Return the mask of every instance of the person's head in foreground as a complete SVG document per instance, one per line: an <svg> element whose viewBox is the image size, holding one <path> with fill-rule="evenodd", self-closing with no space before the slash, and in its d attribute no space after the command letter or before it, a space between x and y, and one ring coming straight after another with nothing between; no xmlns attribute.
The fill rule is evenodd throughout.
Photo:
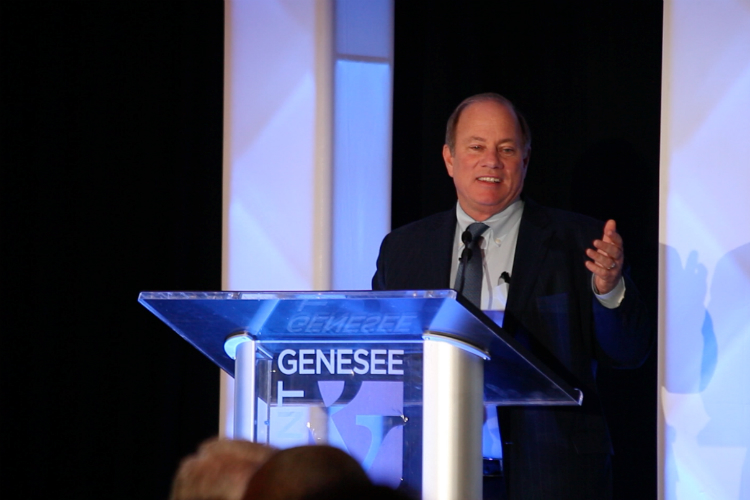
<svg viewBox="0 0 750 500"><path fill-rule="evenodd" d="M277 451L265 445L242 440L222 439L213 438L202 443L197 452L183 459L173 481L170 500L240 500L253 474Z"/></svg>
<svg viewBox="0 0 750 500"><path fill-rule="evenodd" d="M256 472L249 484L243 500L300 500L309 496L325 494L326 491L342 491L346 489L369 488L372 483L358 462L342 450L326 445L311 445L286 449L277 452Z"/></svg>

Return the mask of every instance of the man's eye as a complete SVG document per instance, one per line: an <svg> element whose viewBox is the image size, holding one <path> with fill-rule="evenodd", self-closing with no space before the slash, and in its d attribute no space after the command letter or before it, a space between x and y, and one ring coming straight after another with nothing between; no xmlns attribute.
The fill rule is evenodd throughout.
<svg viewBox="0 0 750 500"><path fill-rule="evenodd" d="M503 147L505 148L501 148L500 153L504 156L511 156L515 155L517 149L509 147Z"/></svg>
<svg viewBox="0 0 750 500"><path fill-rule="evenodd" d="M482 146L480 145L473 145L469 146L469 149L476 151L480 151L482 148Z"/></svg>

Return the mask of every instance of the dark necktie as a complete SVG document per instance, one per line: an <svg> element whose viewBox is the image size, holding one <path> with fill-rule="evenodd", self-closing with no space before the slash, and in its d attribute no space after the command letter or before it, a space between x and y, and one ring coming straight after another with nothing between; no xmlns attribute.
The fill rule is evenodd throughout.
<svg viewBox="0 0 750 500"><path fill-rule="evenodd" d="M488 227L486 224L477 222L470 225L462 235L462 240L465 246L457 274L454 288L462 294L467 299L478 307L480 307L481 297L481 289L483 274L483 261L481 249L479 245L479 239L482 234Z"/></svg>

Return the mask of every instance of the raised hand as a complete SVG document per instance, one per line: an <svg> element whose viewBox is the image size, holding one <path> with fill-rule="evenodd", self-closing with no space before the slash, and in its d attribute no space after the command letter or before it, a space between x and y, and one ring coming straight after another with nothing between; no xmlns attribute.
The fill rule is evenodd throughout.
<svg viewBox="0 0 750 500"><path fill-rule="evenodd" d="M586 253L590 260L585 262L586 268L594 274L594 284L599 294L605 294L611 291L621 279L624 259L623 241L616 229L616 222L613 220L608 220L605 225L602 239L594 240L593 245L596 249L587 249Z"/></svg>

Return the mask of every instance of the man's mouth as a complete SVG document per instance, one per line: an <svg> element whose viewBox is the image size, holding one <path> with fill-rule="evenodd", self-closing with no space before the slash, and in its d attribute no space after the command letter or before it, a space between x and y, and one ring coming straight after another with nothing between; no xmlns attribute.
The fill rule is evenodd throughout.
<svg viewBox="0 0 750 500"><path fill-rule="evenodd" d="M487 182L498 183L500 183L500 179L495 177L480 177L476 180Z"/></svg>

